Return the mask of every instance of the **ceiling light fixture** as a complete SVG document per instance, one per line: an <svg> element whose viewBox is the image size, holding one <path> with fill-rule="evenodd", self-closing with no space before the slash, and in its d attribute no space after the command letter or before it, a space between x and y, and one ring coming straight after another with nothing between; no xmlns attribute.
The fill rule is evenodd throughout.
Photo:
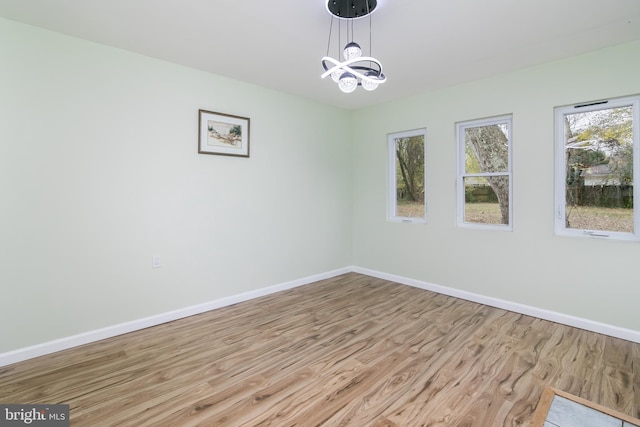
<svg viewBox="0 0 640 427"><path fill-rule="evenodd" d="M331 15L331 19L327 49L327 55L322 58L322 66L325 71L322 75L323 80L330 75L344 93L352 93L359 85L368 91L375 90L378 86L386 81L386 77L383 72L381 63L371 56L371 15L377 6L377 0L327 0L327 10ZM353 41L354 21L369 15L369 56L362 56L362 50L359 44ZM345 46L342 52L343 62L336 60L329 56L331 43L334 18L338 19L338 48L342 47L342 24L345 24Z"/></svg>

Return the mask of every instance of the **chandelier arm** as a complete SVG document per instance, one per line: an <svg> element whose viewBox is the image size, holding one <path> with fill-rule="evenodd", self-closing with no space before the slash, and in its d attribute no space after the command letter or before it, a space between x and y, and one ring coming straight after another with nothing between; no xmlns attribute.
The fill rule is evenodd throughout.
<svg viewBox="0 0 640 427"><path fill-rule="evenodd" d="M372 57L366 57L362 57L354 58L344 62L349 64L353 63L362 62L371 62L376 63L381 69L381 62L376 59Z"/></svg>
<svg viewBox="0 0 640 427"><path fill-rule="evenodd" d="M349 72L353 74L356 78L374 83L379 83L377 84L383 83L387 80L383 73L382 75L381 73L382 79L372 78L358 71L357 72L357 68L350 68L348 67Z"/></svg>
<svg viewBox="0 0 640 427"><path fill-rule="evenodd" d="M330 57L324 57L322 60L322 64L325 71L321 76L321 78L325 78L334 72L341 69L352 74L358 79L380 84L386 82L386 77L382 71L381 64L375 58L367 57L349 60L341 63ZM364 66L349 66L361 62L369 62L377 65L377 69ZM366 71L372 71L377 74L377 77L367 76ZM330 69L326 64L328 62L334 65Z"/></svg>
<svg viewBox="0 0 640 427"><path fill-rule="evenodd" d="M329 56L322 57L323 68L324 66L325 70L329 69L325 66L325 61L334 64L333 71L335 71L335 68L343 68L348 67L352 64L355 64L361 62L369 62L376 65L378 69L382 72L382 66L380 62L376 59L372 57L362 57L354 58L340 62Z"/></svg>
<svg viewBox="0 0 640 427"><path fill-rule="evenodd" d="M355 63L362 62L370 62L374 63L380 68L382 68L380 62L376 59L372 57L360 57L354 58L340 62L330 57L326 56L327 57L322 58L322 62L326 60L331 62L335 64L339 64L343 66L348 66Z"/></svg>
<svg viewBox="0 0 640 427"><path fill-rule="evenodd" d="M355 67L350 69L352 74L361 80L367 81L373 83L381 84L387 81L387 77L382 73L372 76L368 76L367 73L369 71L376 71L370 68L360 67ZM363 73L359 71L362 69Z"/></svg>
<svg viewBox="0 0 640 427"><path fill-rule="evenodd" d="M325 68L325 73L322 74L321 78L325 78L330 75L334 72L342 68L342 64L339 62L330 57L325 57L322 59L322 63L324 70ZM334 66L330 68L326 66L326 62L331 62Z"/></svg>

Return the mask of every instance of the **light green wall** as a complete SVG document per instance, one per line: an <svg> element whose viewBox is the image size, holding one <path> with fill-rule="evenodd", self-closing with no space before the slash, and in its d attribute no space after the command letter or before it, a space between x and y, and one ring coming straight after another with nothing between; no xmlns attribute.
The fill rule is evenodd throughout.
<svg viewBox="0 0 640 427"><path fill-rule="evenodd" d="M356 112L354 119L354 242L353 265L575 316L633 330L640 330L640 276L637 267L640 256L640 243L630 242L560 237L554 235L554 171L553 106L640 93L640 41L429 93ZM456 157L455 122L488 117L513 113L513 233L463 228L456 227ZM386 221L386 179L387 167L386 134L420 127L427 128L427 197L428 221L426 225L390 223Z"/></svg>
<svg viewBox="0 0 640 427"><path fill-rule="evenodd" d="M131 53L0 19L0 353L310 276L351 265L351 185L349 125L346 112L292 96ZM251 155L250 159L197 154L198 108L251 118ZM163 267L151 270L151 255L160 255Z"/></svg>
<svg viewBox="0 0 640 427"><path fill-rule="evenodd" d="M640 92L640 42L470 83L351 113L267 89L0 19L0 340L0 353L254 290L351 265L372 269L640 331L640 279L634 267L640 255L639 243L556 237L553 233L553 106ZM455 122L510 113L514 120L514 232L461 229L455 226ZM428 225L399 224L386 222L386 133L427 127ZM198 108L251 117L251 158L197 155L197 112ZM161 255L163 268L151 270L151 255Z"/></svg>

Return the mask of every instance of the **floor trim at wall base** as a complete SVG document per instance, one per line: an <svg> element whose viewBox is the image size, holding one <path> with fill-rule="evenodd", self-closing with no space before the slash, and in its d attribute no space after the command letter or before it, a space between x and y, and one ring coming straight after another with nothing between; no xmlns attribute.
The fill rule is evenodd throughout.
<svg viewBox="0 0 640 427"><path fill-rule="evenodd" d="M291 281L232 296L180 309L95 330L15 350L0 354L0 367L75 347L93 342L176 320L263 296L338 276L353 271L348 267L339 269Z"/></svg>
<svg viewBox="0 0 640 427"><path fill-rule="evenodd" d="M116 336L223 307L323 280L347 273L353 272L383 279L454 297L507 310L630 341L640 343L640 331L626 329L564 314L456 289L356 266L351 266L248 292L168 312L87 332L0 354L0 367Z"/></svg>
<svg viewBox="0 0 640 427"><path fill-rule="evenodd" d="M450 296L486 305L535 317L546 320L618 338L633 342L640 343L640 332L569 315L509 301L473 293L400 276L354 266L351 271L358 273L391 281Z"/></svg>

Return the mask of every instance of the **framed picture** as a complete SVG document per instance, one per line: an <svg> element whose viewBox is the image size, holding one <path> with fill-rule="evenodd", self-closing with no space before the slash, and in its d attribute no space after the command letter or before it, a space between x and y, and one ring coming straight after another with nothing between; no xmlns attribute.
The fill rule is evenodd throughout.
<svg viewBox="0 0 640 427"><path fill-rule="evenodd" d="M245 157L249 157L249 133L250 119L248 118L203 110L199 110L199 130L198 153Z"/></svg>

